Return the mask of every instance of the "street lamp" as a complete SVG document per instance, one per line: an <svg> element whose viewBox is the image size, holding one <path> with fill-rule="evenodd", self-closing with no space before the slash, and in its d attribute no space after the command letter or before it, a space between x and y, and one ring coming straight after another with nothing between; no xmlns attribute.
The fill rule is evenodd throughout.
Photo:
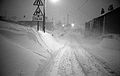
<svg viewBox="0 0 120 76"><path fill-rule="evenodd" d="M62 26L64 27L66 25L63 24Z"/></svg>
<svg viewBox="0 0 120 76"><path fill-rule="evenodd" d="M52 3L55 3L59 1L60 0L51 0Z"/></svg>
<svg viewBox="0 0 120 76"><path fill-rule="evenodd" d="M74 27L74 24L72 22L71 26Z"/></svg>

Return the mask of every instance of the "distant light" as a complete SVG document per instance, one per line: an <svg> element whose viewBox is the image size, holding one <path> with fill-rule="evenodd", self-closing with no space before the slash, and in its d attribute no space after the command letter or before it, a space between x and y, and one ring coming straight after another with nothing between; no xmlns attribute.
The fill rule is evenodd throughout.
<svg viewBox="0 0 120 76"><path fill-rule="evenodd" d="M74 24L72 22L71 26L74 27Z"/></svg>
<svg viewBox="0 0 120 76"><path fill-rule="evenodd" d="M55 3L59 1L60 0L51 0L51 2Z"/></svg>
<svg viewBox="0 0 120 76"><path fill-rule="evenodd" d="M64 27L66 25L63 24L62 26Z"/></svg>

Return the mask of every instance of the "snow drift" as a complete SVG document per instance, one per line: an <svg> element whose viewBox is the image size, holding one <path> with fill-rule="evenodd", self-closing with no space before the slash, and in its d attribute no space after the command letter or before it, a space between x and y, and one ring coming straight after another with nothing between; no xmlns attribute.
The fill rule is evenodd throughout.
<svg viewBox="0 0 120 76"><path fill-rule="evenodd" d="M48 33L39 32L39 34L35 29L27 27L25 27L20 25L4 22L0 21L0 48L0 57L2 61L2 64L1 62L0 67L2 71L2 76L20 76L18 75L25 76L34 76L36 71L38 67L44 67L47 62L51 56L55 51L55 50L59 50L57 49L60 48L64 45L59 46L61 47L54 48L51 48L51 46L60 45L59 43L58 45L56 41L52 39L52 35L51 37ZM52 41L51 43L47 43L47 40ZM47 36L49 36L50 39L49 40ZM53 42L55 43L52 43Z"/></svg>

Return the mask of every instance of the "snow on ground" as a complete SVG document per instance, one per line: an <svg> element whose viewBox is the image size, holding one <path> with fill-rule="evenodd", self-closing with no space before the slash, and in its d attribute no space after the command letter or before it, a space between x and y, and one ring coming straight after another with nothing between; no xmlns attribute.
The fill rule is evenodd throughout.
<svg viewBox="0 0 120 76"><path fill-rule="evenodd" d="M0 69L2 69L2 76L19 76L21 74L27 76L34 76L34 73L37 67L39 62L39 58L36 54L32 53L33 52L15 43L10 41L11 40L8 40L5 38L1 36L0 35L0 39L2 44L0 44L1 49L0 47L1 54L0 52L0 58L1 62Z"/></svg>
<svg viewBox="0 0 120 76"><path fill-rule="evenodd" d="M120 49L120 41L115 39L104 38L101 42L100 45L101 47L111 49L119 51Z"/></svg>
<svg viewBox="0 0 120 76"><path fill-rule="evenodd" d="M79 41L79 37L74 38L78 35L76 35L66 38L59 37L61 36L55 37L48 33L43 33L42 31L38 31L38 33L35 29L31 28L22 26L15 24L8 23L0 21L0 38L1 42L0 47L1 45L0 52L1 50L0 56L2 63L1 62L0 67L2 70L2 76L18 76L16 75L25 76L116 76L116 74L109 67L104 65L98 57L97 55L102 55L94 51L94 53L93 54L91 50L97 50L92 47L93 46L89 47L87 44L83 44L84 42L85 41L80 42L81 39L82 41L82 37Z"/></svg>
<svg viewBox="0 0 120 76"><path fill-rule="evenodd" d="M2 76L15 76L20 75L21 72L23 72L23 75L26 76L34 76L35 74L35 72L39 66L40 64L40 67L46 66L43 64L47 62L47 59L49 59L51 55L50 54L48 51L49 51L49 49L45 43L43 38L42 40L40 33L39 35L34 29L27 27L25 27L20 25L4 22L0 21L0 41L1 39L0 47L3 47L1 48L0 48L1 54L0 52L0 57L2 61L2 65L1 63L0 66L2 70Z"/></svg>
<svg viewBox="0 0 120 76"><path fill-rule="evenodd" d="M24 76L36 76L43 74L40 71L42 70L43 71L45 66L49 65L49 61L53 61L52 60L55 54L57 54L57 51L63 47L64 47L64 43L59 43L51 35L47 33L43 33L42 31L36 32L36 30L32 28L26 27L20 25L4 22L0 21L0 37L1 42L0 46L4 48L0 48L1 52L1 56L2 64L0 66L2 69L2 75L5 76L14 76L22 74Z"/></svg>
<svg viewBox="0 0 120 76"><path fill-rule="evenodd" d="M101 62L83 48L78 45L79 44L72 43L72 41L68 41L68 43L67 41L63 48L62 47L60 51L59 49L59 53L55 56L54 57L54 58L50 60L48 65L44 69L42 72L42 74L38 74L35 76L39 75L44 76L116 76L116 74L111 69L106 66L105 68L104 65L105 64L99 63ZM54 46L49 46L51 44L56 44L56 42L51 35L50 35L46 33L47 34L43 34L43 36L45 39L47 44L48 44L49 48L51 48ZM40 72L39 70L38 72Z"/></svg>
<svg viewBox="0 0 120 76"><path fill-rule="evenodd" d="M63 47L64 45L59 43L54 39L56 38L51 37L53 36L47 33L48 32L44 33L41 31L38 32L41 34L42 34L42 38L44 39L47 46L52 50L57 50Z"/></svg>
<svg viewBox="0 0 120 76"><path fill-rule="evenodd" d="M105 38L105 39L96 41L94 40L89 41L88 44L85 40L85 43L82 44L83 47L91 53L100 59L102 62L103 63L107 66L108 66L112 69L119 75L120 75L120 58L119 60L120 56L120 49L119 44L120 46L120 41L115 39L113 39Z"/></svg>
<svg viewBox="0 0 120 76"><path fill-rule="evenodd" d="M77 44L78 42L78 44L90 53L99 59L100 63L104 64L105 68L107 66L119 75L120 75L120 65L119 67L120 63L120 58L119 60L120 56L120 46L119 48L120 42L118 38L109 39L111 38L103 38L103 40L99 39L91 38L83 38L81 35L77 34L79 35L73 34L69 34L63 37L60 38L69 40L73 45L75 41Z"/></svg>

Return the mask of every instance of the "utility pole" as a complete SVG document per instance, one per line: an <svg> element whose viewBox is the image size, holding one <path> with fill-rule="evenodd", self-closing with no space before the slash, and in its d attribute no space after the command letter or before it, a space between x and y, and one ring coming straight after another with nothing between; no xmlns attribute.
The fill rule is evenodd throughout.
<svg viewBox="0 0 120 76"><path fill-rule="evenodd" d="M63 17L63 23L66 24L65 17Z"/></svg>
<svg viewBox="0 0 120 76"><path fill-rule="evenodd" d="M44 15L43 16L43 30L45 33L45 22L46 24L45 15L45 0L44 0L43 11Z"/></svg>
<svg viewBox="0 0 120 76"><path fill-rule="evenodd" d="M67 24L69 24L69 14L67 14Z"/></svg>
<svg viewBox="0 0 120 76"><path fill-rule="evenodd" d="M53 26L55 25L54 22L54 18L52 16L52 20Z"/></svg>

